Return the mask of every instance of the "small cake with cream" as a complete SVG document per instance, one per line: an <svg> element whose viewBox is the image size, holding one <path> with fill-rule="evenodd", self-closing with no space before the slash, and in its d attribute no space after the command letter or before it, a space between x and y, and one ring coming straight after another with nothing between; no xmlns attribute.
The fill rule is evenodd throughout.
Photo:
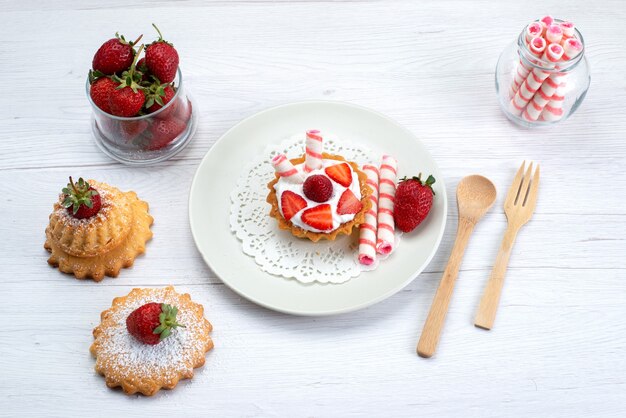
<svg viewBox="0 0 626 418"><path fill-rule="evenodd" d="M367 177L354 162L346 161L343 157L323 152L323 136L318 130L311 130L306 132L306 153L301 157L289 160L284 154L278 154L271 160L276 172L275 177L268 185L270 191L266 201L272 205L270 216L276 219L280 228L291 231L293 235L316 242L322 239L334 240L339 234L351 234L354 227L358 227L364 223L366 213L371 207L372 203L369 198L372 192L371 188L367 185Z"/></svg>

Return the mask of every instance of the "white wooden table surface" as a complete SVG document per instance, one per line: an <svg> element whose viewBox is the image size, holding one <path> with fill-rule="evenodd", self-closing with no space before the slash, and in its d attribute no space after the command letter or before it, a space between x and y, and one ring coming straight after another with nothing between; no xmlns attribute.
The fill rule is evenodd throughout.
<svg viewBox="0 0 626 418"><path fill-rule="evenodd" d="M96 2L5 0L0 6L0 120L1 247L0 354L0 416L219 416L299 417L304 416L623 417L626 412L626 240L626 49L626 3L620 1L587 2L583 0L518 2L480 1L301 1L202 1L158 2L119 0ZM234 123L267 107L304 99L344 100L373 108L399 121L421 138L442 168L451 201L447 227L440 250L425 272L398 294L366 310L333 317L309 318L288 316L257 307L233 293L205 266L192 241L187 216L188 189L199 161L216 140ZM176 45L188 86L198 103L200 124L192 144L175 159L151 168L127 168L108 159L96 147L90 135L90 110L85 94L85 78L95 49L118 30L128 35L150 34L153 20ZM88 351L94 327L112 299L135 287L169 285L188 292L206 308L216 346L193 380L155 397L128 396L106 388ZM49 211L68 175L96 178L137 193L151 204L155 238L133 268L102 282L78 281L49 267L42 247ZM526 131L509 124L499 110L494 91L494 68L499 54L529 20L547 13L572 19L585 35L593 82L583 106L570 120L555 129ZM427 361L415 356L415 345L452 245L456 225L455 188L460 177L477 172L492 179L500 191L497 204L476 229L464 260L437 356ZM488 333L472 326L473 316L506 224L501 201L517 167L524 158L542 163L542 185L535 217L519 236L512 257L495 329Z"/></svg>

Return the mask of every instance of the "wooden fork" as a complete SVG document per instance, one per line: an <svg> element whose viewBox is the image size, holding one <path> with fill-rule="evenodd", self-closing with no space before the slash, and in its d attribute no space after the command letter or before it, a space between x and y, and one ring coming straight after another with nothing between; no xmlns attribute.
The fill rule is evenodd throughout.
<svg viewBox="0 0 626 418"><path fill-rule="evenodd" d="M539 185L540 171L538 164L532 176L532 161L525 172L525 160L519 169L509 190L504 204L504 208L508 223L496 261L494 265L479 306L475 321L475 326L489 331L493 326L498 306L510 255L515 239L520 228L529 221L535 209Z"/></svg>

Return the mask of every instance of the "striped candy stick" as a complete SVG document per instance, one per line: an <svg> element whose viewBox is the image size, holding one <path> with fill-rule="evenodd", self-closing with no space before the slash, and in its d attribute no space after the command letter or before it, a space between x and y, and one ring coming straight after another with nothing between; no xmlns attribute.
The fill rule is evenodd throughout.
<svg viewBox="0 0 626 418"><path fill-rule="evenodd" d="M522 114L522 118L531 122L538 120L544 108L551 99L559 85L563 82L564 78L562 73L552 73L541 85L541 86L534 95ZM559 43L563 34L560 27L555 25L548 26L547 36L552 43ZM563 48L563 54L560 60L565 60L567 50ZM556 67L558 70L558 65Z"/></svg>
<svg viewBox="0 0 626 418"><path fill-rule="evenodd" d="M310 130L306 132L306 147L305 164L304 169L306 173L310 172L314 170L321 169L323 164L322 162L323 138L319 130Z"/></svg>
<svg viewBox="0 0 626 418"><path fill-rule="evenodd" d="M522 84L514 97L511 101L512 113L519 115L521 115L524 109L535 93L541 86L541 85L550 74L550 72L536 68L530 72L528 77ZM563 47L558 44L550 44L546 49L541 59L545 62L544 67L548 69L554 68L556 62L560 59L563 54Z"/></svg>
<svg viewBox="0 0 626 418"><path fill-rule="evenodd" d="M574 38L568 38L563 44L563 48L564 52L562 57L562 61L568 61L578 56L582 52L583 48L583 44L578 39Z"/></svg>
<svg viewBox="0 0 626 418"><path fill-rule="evenodd" d="M284 154L277 154L271 161L272 166L274 167L277 174L281 177L285 178L285 180L295 183L304 183L304 177L303 173L299 172L295 166L291 162Z"/></svg>
<svg viewBox="0 0 626 418"><path fill-rule="evenodd" d="M522 114L523 119L530 121L535 121L538 119L545 107L549 102L561 83L563 77L556 74L553 74L545 80L541 86L534 95L532 99L524 110Z"/></svg>
<svg viewBox="0 0 626 418"><path fill-rule="evenodd" d="M549 84L549 88L546 88L546 95L552 90L552 94L545 103L545 109L541 109L541 115L537 115L538 118L545 121L553 121L561 119L563 115L564 96L566 84L566 74L562 73L557 73L549 77L544 83L541 90L544 90L544 85ZM563 62L569 61L577 57L582 51L583 45L578 39L570 38L564 42L563 47L564 52L561 58ZM545 100L544 96L541 101Z"/></svg>
<svg viewBox="0 0 626 418"><path fill-rule="evenodd" d="M554 23L554 19L551 15L547 15L538 20L542 26L542 32L541 36L545 36L546 34L547 28Z"/></svg>
<svg viewBox="0 0 626 418"><path fill-rule="evenodd" d="M561 28L563 32L563 37L561 41L561 45L563 45L567 39L574 37L575 31L575 26L572 22L566 21L565 21L558 23Z"/></svg>
<svg viewBox="0 0 626 418"><path fill-rule="evenodd" d="M554 94L544 108L540 116L539 120L546 121L557 121L561 119L564 113L563 109L564 97L566 83L561 83Z"/></svg>
<svg viewBox="0 0 626 418"><path fill-rule="evenodd" d="M525 79L530 71L530 67L524 63L523 59L520 57L509 92L509 97L512 98L519 88L521 84ZM536 38L542 39L541 38L542 25L538 22L532 22L526 27L524 40L527 47L533 54L533 42L540 42L538 41L532 41ZM545 39L544 42L544 49L545 47Z"/></svg>
<svg viewBox="0 0 626 418"><path fill-rule="evenodd" d="M388 155L384 155L380 169L378 212L378 225L376 249L379 254L387 254L392 253L395 243L394 202L395 198L397 169L397 163L396 159Z"/></svg>
<svg viewBox="0 0 626 418"><path fill-rule="evenodd" d="M360 263L364 265L372 265L376 259L377 222L378 210L379 176L378 168L372 165L363 165L362 170L367 174L367 183L373 191L369 198L372 202L372 206L365 216L365 222L360 226L359 241L359 254L358 258Z"/></svg>
<svg viewBox="0 0 626 418"><path fill-rule="evenodd" d="M526 27L525 34L525 40L526 44L530 43L530 42L533 38L540 37L543 29L542 25L538 22L532 22Z"/></svg>
<svg viewBox="0 0 626 418"><path fill-rule="evenodd" d="M527 78L531 70L531 68L522 62L520 58L520 65L518 65L511 88L509 91L509 97L513 98L519 89L521 85ZM528 45L529 50L533 55L538 57L542 55L547 45L545 39L540 37L536 37L531 39Z"/></svg>
<svg viewBox="0 0 626 418"><path fill-rule="evenodd" d="M549 44L552 43L560 43L563 36L563 31L562 29L559 25L553 24L549 26L548 26L546 30L546 40Z"/></svg>

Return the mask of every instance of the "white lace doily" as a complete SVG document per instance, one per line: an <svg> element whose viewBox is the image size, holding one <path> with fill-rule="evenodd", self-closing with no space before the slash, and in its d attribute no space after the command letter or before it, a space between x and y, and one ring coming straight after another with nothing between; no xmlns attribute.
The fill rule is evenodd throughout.
<svg viewBox="0 0 626 418"><path fill-rule="evenodd" d="M295 279L304 283L342 283L359 275L364 269L357 261L358 245L358 230L351 236L341 235L334 241L320 241L316 243L293 236L290 231L280 230L275 219L269 217L270 205L265 201L269 192L267 185L274 177L274 170L270 161L277 153L285 153L289 159L303 156L306 135L300 134L287 139L280 144L268 145L264 151L244 168L235 188L231 194L230 225L231 229L241 241L244 253L253 257L262 270L271 274ZM330 135L325 135L324 140L324 152L340 155L361 165L369 163L378 164L381 156L359 145L347 142L340 142Z"/></svg>

